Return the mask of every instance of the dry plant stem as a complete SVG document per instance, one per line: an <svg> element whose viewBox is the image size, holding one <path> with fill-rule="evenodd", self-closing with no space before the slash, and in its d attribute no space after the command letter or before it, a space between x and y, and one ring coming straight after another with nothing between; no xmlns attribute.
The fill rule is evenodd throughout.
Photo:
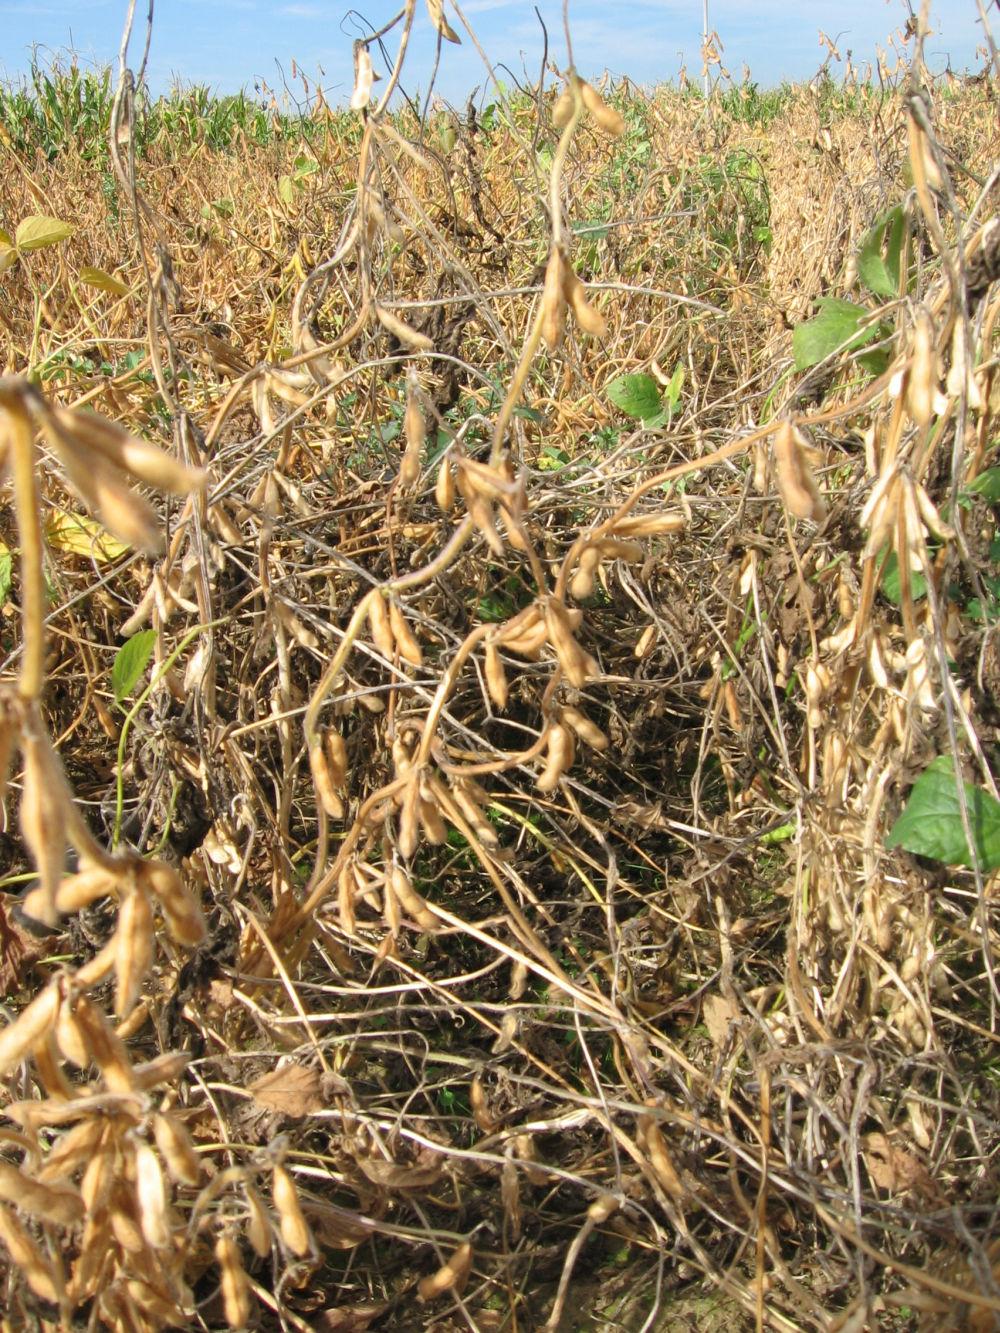
<svg viewBox="0 0 1000 1333"><path fill-rule="evenodd" d="M498 416L494 430L489 465L495 469L501 460L506 432L513 412L519 401L542 337L543 315L539 308ZM563 233L561 191L562 176L569 147L583 112L583 106L578 79L574 73L570 76L574 100L574 110L571 118L562 131L553 159L550 176L550 218L553 246L561 246Z"/></svg>
<svg viewBox="0 0 1000 1333"><path fill-rule="evenodd" d="M13 463L16 516L21 552L22 597L21 606L23 653L18 685L19 694L27 701L40 699L44 683L45 637L45 590L43 566L43 540L40 519L40 498L36 477L33 432L23 404L23 395L7 380L0 382L0 404L6 412Z"/></svg>

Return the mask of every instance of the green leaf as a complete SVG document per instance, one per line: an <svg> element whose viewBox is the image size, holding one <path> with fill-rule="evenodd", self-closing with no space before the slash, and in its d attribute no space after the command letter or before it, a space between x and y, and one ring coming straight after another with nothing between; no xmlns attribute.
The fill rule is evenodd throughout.
<svg viewBox="0 0 1000 1333"><path fill-rule="evenodd" d="M9 551L5 550L0 553L0 609L5 605L12 581L12 556Z"/></svg>
<svg viewBox="0 0 1000 1333"><path fill-rule="evenodd" d="M803 370L819 363L841 348L852 350L872 341L879 334L879 326L874 323L859 333L859 325L872 314L867 308L839 298L821 298L816 300L821 312L812 319L796 327L793 336L793 352L796 369Z"/></svg>
<svg viewBox="0 0 1000 1333"><path fill-rule="evenodd" d="M11 267L18 257L14 242L7 232L0 229L0 273Z"/></svg>
<svg viewBox="0 0 1000 1333"><path fill-rule="evenodd" d="M881 585L883 593L897 606L901 605L902 598L898 559L894 550L888 556L883 567ZM914 601L919 601L926 595L927 587L926 577L918 571L910 570L910 586L911 596Z"/></svg>
<svg viewBox="0 0 1000 1333"><path fill-rule="evenodd" d="M25 217L16 228L15 242L17 249L22 252L34 250L58 244L72 235L75 229L72 225L51 217L40 215Z"/></svg>
<svg viewBox="0 0 1000 1333"><path fill-rule="evenodd" d="M156 630L149 629L139 632L126 641L116 654L111 673L112 686L116 701L120 704L130 695L151 659L156 639Z"/></svg>
<svg viewBox="0 0 1000 1333"><path fill-rule="evenodd" d="M959 801L958 782L950 756L939 756L916 781L904 808L886 839L887 848L901 847L908 851L951 865L972 865L972 858L963 828ZM963 782L969 822L978 861L982 869L988 873L1000 867L1000 804L985 790Z"/></svg>
<svg viewBox="0 0 1000 1333"><path fill-rule="evenodd" d="M110 294L122 296L127 295L129 290L128 286L117 278L102 269L90 266L84 266L80 269L79 276L81 282Z"/></svg>
<svg viewBox="0 0 1000 1333"><path fill-rule="evenodd" d="M684 379L684 366L680 362L675 369L667 386L665 392L668 404L672 410L676 409L680 402Z"/></svg>
<svg viewBox="0 0 1000 1333"><path fill-rule="evenodd" d="M864 239L858 258L858 275L873 293L887 299L894 298L899 292L900 262L905 219L902 207L897 205L880 216Z"/></svg>
<svg viewBox="0 0 1000 1333"><path fill-rule="evenodd" d="M965 489L980 495L991 503L1000 502L1000 467L991 467L979 474Z"/></svg>
<svg viewBox="0 0 1000 1333"><path fill-rule="evenodd" d="M663 408L657 383L649 374L632 374L622 376L610 382L606 387L606 393L611 402L628 416L648 423L662 412Z"/></svg>
<svg viewBox="0 0 1000 1333"><path fill-rule="evenodd" d="M283 175L279 178L278 185L278 192L281 199L285 204L289 206L293 205L295 196L295 186L291 176L287 175Z"/></svg>

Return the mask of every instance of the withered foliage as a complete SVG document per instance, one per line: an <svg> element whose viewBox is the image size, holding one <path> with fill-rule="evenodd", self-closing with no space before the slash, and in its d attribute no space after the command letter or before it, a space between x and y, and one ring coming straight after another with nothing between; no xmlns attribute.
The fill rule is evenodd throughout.
<svg viewBox="0 0 1000 1333"><path fill-rule="evenodd" d="M76 224L66 246L22 250L1 276L10 375L0 380L5 548L16 555L0 665L0 783L6 790L0 1221L10 1328L659 1328L710 1292L737 1327L989 1329L999 1314L996 880L885 848L914 778L942 753L992 791L1000 717L994 493L976 482L998 464L996 71L971 86L929 79L914 19L907 64L797 89L770 125L720 70L712 96L586 84L573 71L483 109L391 110L417 6L406 0L393 68L376 42L356 42L350 111L317 104L301 143L236 155L153 144L137 164L135 102L123 76L108 136L116 213L107 215L89 158L70 143L45 170L24 154L0 182L0 221L46 211ZM864 305L863 336L796 370L791 336L823 296ZM871 227L900 206L894 294L864 290ZM110 668L121 643L150 629L148 673L116 693ZM623 373L660 386L662 411L626 418L612 405ZM433 0L429 19L449 43L466 32ZM87 292L75 276L85 264L121 276Z"/></svg>

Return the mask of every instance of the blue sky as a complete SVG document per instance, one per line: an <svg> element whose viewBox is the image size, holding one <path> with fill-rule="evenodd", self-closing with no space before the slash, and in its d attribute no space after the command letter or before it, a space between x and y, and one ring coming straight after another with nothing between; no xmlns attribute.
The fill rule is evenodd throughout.
<svg viewBox="0 0 1000 1333"><path fill-rule="evenodd" d="M344 0L157 0L149 72L154 92L164 91L176 80L208 84L216 92L251 91L259 78L281 91L281 68L288 80L293 58L314 82L319 79L333 105L350 95L352 39L389 19L400 7L399 0L370 0L352 11ZM810 76L825 55L817 36L822 28L861 64L906 20L900 0L710 0L710 21L722 39L726 67L738 79L745 61L761 85ZM576 66L587 76L607 68L644 84L675 78L682 61L695 79L700 69L701 0L569 0ZM27 67L35 43L43 59L73 46L82 63L108 63L116 58L126 0L0 0L0 27L4 34L0 75L12 80ZM518 77L537 78L543 40L533 0L468 0L462 8L494 63L506 63ZM956 70L974 66L981 36L975 0L934 0L931 25L938 31L928 45L931 67L943 70L948 54ZM437 88L455 101L487 77L480 59L465 34L461 48L445 44ZM406 88L426 91L436 46L423 1L418 0L418 20L407 63ZM566 61L559 0L537 0L549 31L549 58L564 68ZM141 48L141 31L134 47L136 62ZM146 0L139 0L137 11L144 17Z"/></svg>

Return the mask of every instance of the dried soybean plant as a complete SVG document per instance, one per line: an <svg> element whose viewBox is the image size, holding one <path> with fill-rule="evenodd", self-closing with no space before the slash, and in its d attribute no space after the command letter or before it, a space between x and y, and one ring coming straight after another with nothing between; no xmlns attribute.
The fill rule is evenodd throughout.
<svg viewBox="0 0 1000 1333"><path fill-rule="evenodd" d="M692 287L689 323L668 318L645 279L666 239L631 219L612 249L629 282L595 283L573 224L629 163L626 123L661 121L682 179L642 178L643 197L678 205L667 226L711 229L691 184L719 169L685 108L626 92L610 102L569 68L559 93L504 106L505 128L487 148L459 118L452 173L432 133L451 119L390 114L418 11L410 0L393 26L356 44L352 109L313 156L330 201L352 201L328 257L277 191L248 250L270 261L292 229L294 292L244 335L245 359L215 331L247 291L241 277L223 289L219 248L169 257L164 220L141 196L124 70L113 150L152 294L142 324L180 457L211 462L215 486L102 421L56 407L20 381L5 391L23 553L39 549L32 432L40 429L70 483L124 541L149 547L157 524L124 477L191 496L162 563L144 571L126 633L150 619L159 634L160 770L205 803L198 837L168 866L148 835L137 852L105 853L80 819L41 719L42 566L24 555L22 685L5 696L2 714L24 757L23 834L40 874L26 907L39 919L111 905L112 933L76 971L59 971L0 1037L10 1092L1 1214L16 1313L130 1329L175 1325L300 1327L569 1326L592 1303L607 1324L652 1328L665 1305L713 1289L730 1317L763 1327L865 1327L904 1304L940 1322L993 1318L986 1193L993 1127L960 1090L982 1024L958 1013L964 996L988 1003L992 949L989 883L974 871L931 904L920 867L883 848L905 777L937 748L983 757L953 662L969 662L947 588L970 570L958 493L991 459L996 383L988 352L997 310L991 180L976 201L956 189L919 73L875 113L907 138L906 248L896 292L874 313L885 359L859 388L859 347L832 352L800 381L775 381L763 318L739 305L745 269ZM532 467L530 403L545 402L556 439L592 427L607 366L655 365L684 347L693 403L667 431L642 430L577 472ZM459 223L503 202L537 260L515 297L490 292ZM220 294L205 330L183 324L179 282ZM464 375L476 406L456 425L447 377ZM375 430L392 411L401 442L378 458ZM198 621L170 653L163 630L183 613ZM939 1193L949 1171L969 1191L949 1213ZM899 569L898 616L882 590L890 553ZM395 30L398 52L383 82L373 60ZM441 40L460 37L437 3L427 7ZM794 114L819 118L819 98L804 92ZM171 671L195 634L183 688ZM533 172L546 203L513 183Z"/></svg>

